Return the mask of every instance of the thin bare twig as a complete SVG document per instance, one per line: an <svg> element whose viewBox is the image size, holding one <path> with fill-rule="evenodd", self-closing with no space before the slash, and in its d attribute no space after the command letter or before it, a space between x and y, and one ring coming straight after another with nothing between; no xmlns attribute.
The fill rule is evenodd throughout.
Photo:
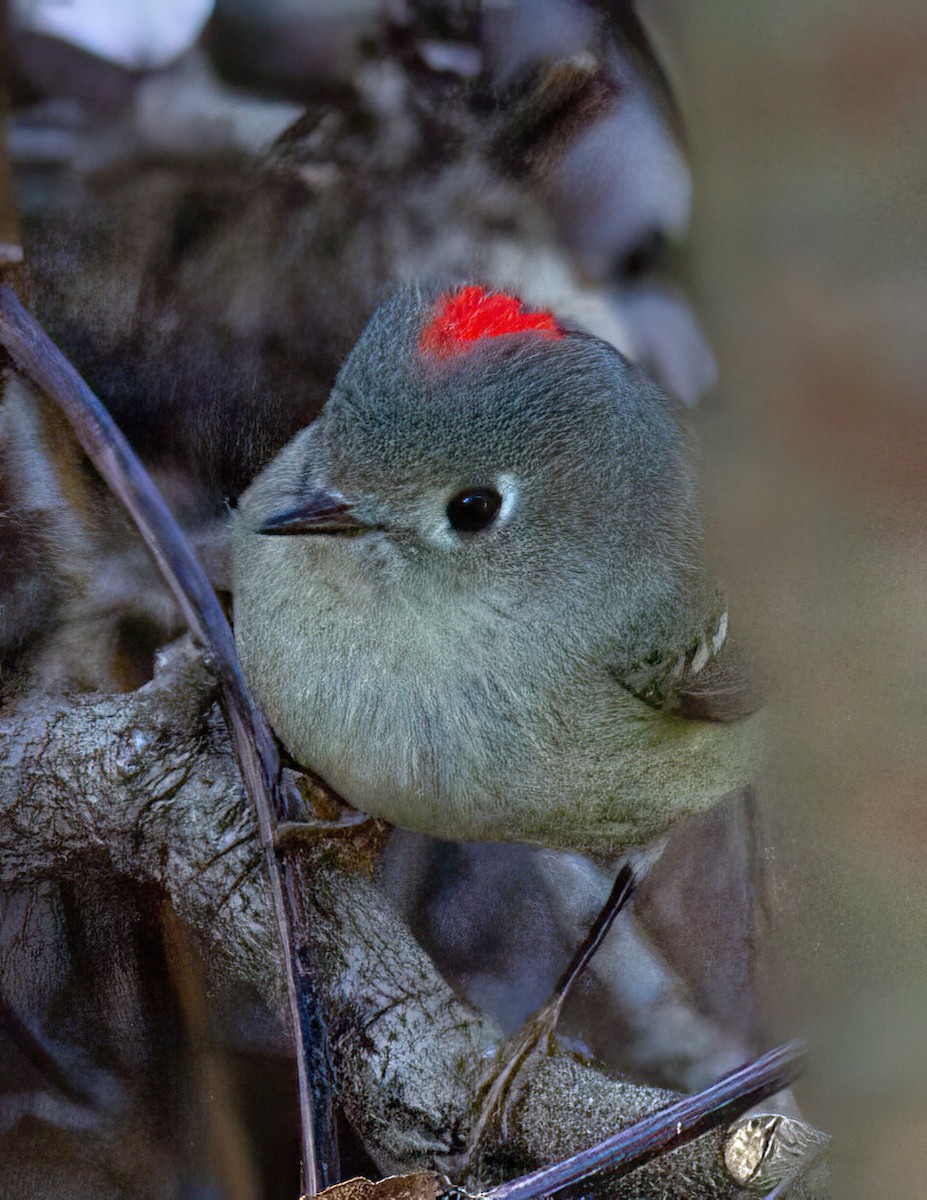
<svg viewBox="0 0 927 1200"><path fill-rule="evenodd" d="M255 809L260 843L271 888L283 952L298 1069L305 1189L309 1196L335 1181L336 1166L331 1097L325 1070L312 1069L310 1053L317 1064L328 1060L326 1040L311 977L308 944L300 919L299 883L294 862L278 858L273 838L276 822L295 820L299 814L298 797L282 783L279 759L270 727L248 692L238 661L233 636L208 579L150 477L101 402L38 323L23 307L12 288L0 285L0 340L17 367L65 414L85 452L131 516L194 634L201 640L209 654L245 787Z"/></svg>
<svg viewBox="0 0 927 1200"><path fill-rule="evenodd" d="M606 1174L619 1178L723 1124L729 1123L763 1100L790 1085L798 1076L805 1052L802 1042L791 1041L765 1054L696 1095L686 1097L606 1139L594 1147L502 1185L485 1194L484 1200L537 1200L595 1176Z"/></svg>

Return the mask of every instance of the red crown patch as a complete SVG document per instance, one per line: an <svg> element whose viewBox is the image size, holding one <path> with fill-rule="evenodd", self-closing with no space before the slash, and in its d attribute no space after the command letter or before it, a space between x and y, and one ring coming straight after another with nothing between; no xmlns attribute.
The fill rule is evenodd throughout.
<svg viewBox="0 0 927 1200"><path fill-rule="evenodd" d="M546 339L561 339L565 334L549 311L525 311L519 298L499 292L491 292L477 285L470 285L457 292L443 295L438 302L431 319L422 332L419 343L420 351L440 357L447 357L466 349L471 342L516 333L529 332Z"/></svg>

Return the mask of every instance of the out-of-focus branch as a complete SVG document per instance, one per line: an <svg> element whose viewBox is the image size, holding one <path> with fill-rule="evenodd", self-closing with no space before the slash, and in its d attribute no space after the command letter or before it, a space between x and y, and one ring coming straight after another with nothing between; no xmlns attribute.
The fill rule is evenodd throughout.
<svg viewBox="0 0 927 1200"><path fill-rule="evenodd" d="M14 200L12 178L7 141L7 97L3 82L8 70L6 48L6 15L5 6L0 8L0 281L18 286L23 253L17 212Z"/></svg>
<svg viewBox="0 0 927 1200"><path fill-rule="evenodd" d="M256 814L258 840L270 886L270 899L284 953L283 960L297 1061L305 1181L309 1198L337 1176L337 1147L328 1072L327 1033L319 1020L305 919L298 897L300 884L292 863L276 854L274 833L277 822L298 817L298 799L283 783L276 745L268 722L249 694L237 656L233 635L207 577L149 475L101 402L8 286L0 286L0 340L14 362L66 417L85 452L131 517L189 625L209 652L243 784Z"/></svg>

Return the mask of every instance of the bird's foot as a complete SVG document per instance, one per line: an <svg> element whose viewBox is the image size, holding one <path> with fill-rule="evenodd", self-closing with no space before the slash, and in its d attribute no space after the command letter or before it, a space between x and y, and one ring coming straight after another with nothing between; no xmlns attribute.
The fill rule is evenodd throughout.
<svg viewBox="0 0 927 1200"><path fill-rule="evenodd" d="M275 830L274 841L276 849L283 854L322 848L334 850L345 868L369 874L374 870L393 827L349 806L321 781L305 773L285 770L301 801L302 814L294 819L279 822Z"/></svg>
<svg viewBox="0 0 927 1200"><path fill-rule="evenodd" d="M277 825L274 837L275 845L278 850L289 850L307 842L314 843L320 839L353 830L375 820L368 815L359 811L347 809L335 819L325 819L317 817L309 817L305 819L281 822Z"/></svg>
<svg viewBox="0 0 927 1200"><path fill-rule="evenodd" d="M472 1130L462 1177L468 1177L471 1165L477 1161L483 1139L489 1130L498 1128L503 1140L508 1136L508 1120L514 1084L530 1059L536 1054L549 1052L559 1018L564 996L555 994L529 1017L518 1032L503 1047L497 1060L502 1063L490 1082L478 1116Z"/></svg>
<svg viewBox="0 0 927 1200"><path fill-rule="evenodd" d="M504 1048L500 1056L502 1064L490 1083L479 1114L474 1124L465 1160L467 1173L477 1160L481 1143L489 1129L498 1125L503 1139L507 1138L507 1119L513 1086L527 1063L535 1053L548 1051L564 1004L576 980L594 956L615 919L631 898L635 884L635 871L630 863L625 862L619 870L607 901L597 916L566 970L561 976L550 998L528 1018L522 1028Z"/></svg>

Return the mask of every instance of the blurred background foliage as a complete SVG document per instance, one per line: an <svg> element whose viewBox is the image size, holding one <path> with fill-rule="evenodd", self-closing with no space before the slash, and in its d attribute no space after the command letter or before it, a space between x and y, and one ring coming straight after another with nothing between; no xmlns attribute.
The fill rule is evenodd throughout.
<svg viewBox="0 0 927 1200"><path fill-rule="evenodd" d="M817 1065L799 1093L810 1119L837 1135L840 1195L916 1197L927 1194L927 737L927 523L927 7L916 2L853 0L761 4L732 0L687 4L655 4L654 15L670 22L695 168L695 222L692 244L696 305L718 354L721 384L704 408L703 451L713 548L743 628L751 632L780 720L763 811L771 827L775 951L768 987L783 1028L803 1024L813 1032Z"/></svg>

